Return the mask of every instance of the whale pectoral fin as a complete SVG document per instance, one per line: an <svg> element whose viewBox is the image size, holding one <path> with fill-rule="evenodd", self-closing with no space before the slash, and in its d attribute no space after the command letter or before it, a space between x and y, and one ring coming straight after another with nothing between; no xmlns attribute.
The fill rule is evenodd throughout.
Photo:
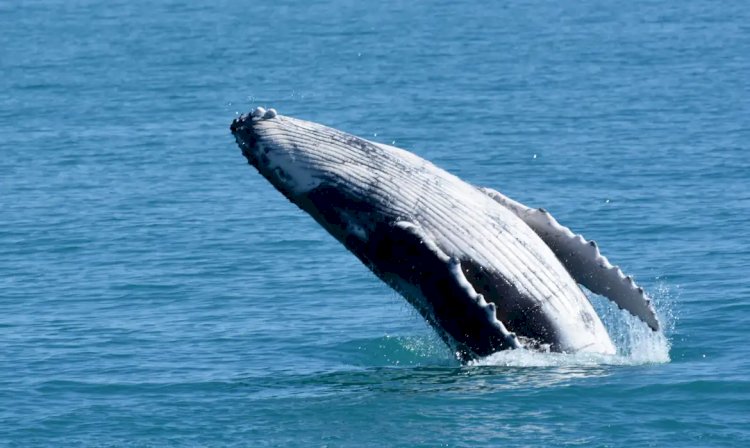
<svg viewBox="0 0 750 448"><path fill-rule="evenodd" d="M574 233L568 228L558 223L550 213L543 209L533 209L511 199L492 189L479 188L497 202L512 211L528 225L552 250L576 281L594 293L604 296L643 321L654 331L659 331L660 325L650 299L642 288L637 285L631 276L626 276L618 266L611 264L605 256L601 254L595 241L588 241L580 235Z"/></svg>
<svg viewBox="0 0 750 448"><path fill-rule="evenodd" d="M455 338L458 334L457 342L465 346L478 355L483 356L498 350L510 348L521 348L522 346L515 334L509 331L497 317L495 304L486 300L466 278L458 258L448 256L424 230L416 224L404 221L398 221L393 224L393 234L397 235L398 242L400 246L419 253L418 259L422 260L420 269L412 275L416 277L407 279L411 282L421 284L422 291L433 299L431 304L434 315L430 316L440 328L456 327L450 332ZM479 340L487 346L478 347L473 343ZM441 296L449 300L440 300Z"/></svg>

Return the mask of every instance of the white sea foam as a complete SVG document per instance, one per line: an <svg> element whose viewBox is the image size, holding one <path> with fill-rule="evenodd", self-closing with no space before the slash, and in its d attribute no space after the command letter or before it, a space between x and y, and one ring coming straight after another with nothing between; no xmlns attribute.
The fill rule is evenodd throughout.
<svg viewBox="0 0 750 448"><path fill-rule="evenodd" d="M669 352L669 341L662 333L654 333L646 337L638 336L633 338L635 343L633 352L610 355L591 353L577 353L573 354L535 351L523 349L502 351L469 363L474 366L542 367L549 367L619 365L633 365L666 363L670 361Z"/></svg>
<svg viewBox="0 0 750 448"><path fill-rule="evenodd" d="M661 284L654 293L663 330L655 333L637 318L614 306L610 302L596 296L592 297L592 303L601 317L617 349L616 355L607 355L591 353L577 353L573 354L531 351L523 349L498 352L470 363L475 366L542 367L565 367L584 366L661 364L670 362L670 348L669 333L673 330L676 319L672 310L670 291Z"/></svg>

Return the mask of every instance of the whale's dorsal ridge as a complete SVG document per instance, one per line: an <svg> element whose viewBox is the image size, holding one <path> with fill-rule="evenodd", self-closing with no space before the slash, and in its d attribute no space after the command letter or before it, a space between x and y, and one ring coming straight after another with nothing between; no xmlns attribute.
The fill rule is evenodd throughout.
<svg viewBox="0 0 750 448"><path fill-rule="evenodd" d="M612 265L606 257L601 254L595 241L588 241L581 235L573 233L568 227L562 225L547 211L541 208L533 209L507 197L495 190L484 187L480 189L497 202L512 211L528 225L551 249L576 281L594 293L604 296L643 321L654 331L658 331L660 326L657 316L650 299L642 288L636 284L631 276L626 276L618 266Z"/></svg>

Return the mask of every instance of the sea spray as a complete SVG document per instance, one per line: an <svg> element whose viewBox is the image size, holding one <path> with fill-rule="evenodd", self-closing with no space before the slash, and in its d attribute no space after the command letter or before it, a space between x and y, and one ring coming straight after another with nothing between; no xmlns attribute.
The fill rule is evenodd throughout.
<svg viewBox="0 0 750 448"><path fill-rule="evenodd" d="M610 302L594 295L589 294L591 301L606 327L617 348L617 355L608 355L589 353L557 353L526 350L509 350L495 353L486 357L470 362L471 366L543 367L561 367L611 365L629 365L658 364L670 362L669 352L671 347L669 336L674 328L676 319L673 311L671 290L660 284L653 296L663 329L657 332L651 330L639 320L627 312L619 309Z"/></svg>

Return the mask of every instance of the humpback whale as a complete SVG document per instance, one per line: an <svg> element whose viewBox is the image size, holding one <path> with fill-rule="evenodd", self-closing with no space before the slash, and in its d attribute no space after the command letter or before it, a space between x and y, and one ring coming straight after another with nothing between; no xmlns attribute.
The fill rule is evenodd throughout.
<svg viewBox="0 0 750 448"><path fill-rule="evenodd" d="M572 232L544 209L527 207L490 188L474 186L406 150L367 140L323 125L278 114L274 109L258 108L233 120L230 129L246 160L281 193L319 223L383 281L402 295L429 323L462 362L502 350L524 348L534 350L612 354L617 351L602 322L579 285L608 298L658 332L660 324L653 306L645 291L601 254L596 243Z"/></svg>

